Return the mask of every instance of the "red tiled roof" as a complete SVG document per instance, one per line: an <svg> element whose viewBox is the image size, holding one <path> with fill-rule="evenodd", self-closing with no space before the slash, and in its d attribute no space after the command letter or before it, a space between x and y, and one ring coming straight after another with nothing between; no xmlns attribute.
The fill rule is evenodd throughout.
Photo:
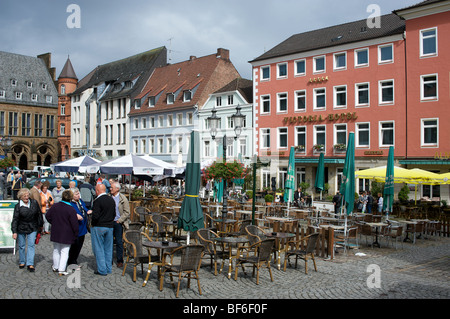
<svg viewBox="0 0 450 319"><path fill-rule="evenodd" d="M219 53L224 49L219 49L218 53L198 58L192 57L186 61L157 68L153 72L142 91L136 97L136 99L141 99L141 107L138 109L131 108L130 115L156 111L163 111L198 105L201 107L206 101L210 94L239 75L227 55L221 57ZM187 90L192 90L196 88L191 100L188 102L183 102L183 93ZM157 96L161 91L162 93L154 107L148 109L148 101L149 97ZM173 104L167 104L167 94L179 91Z"/></svg>

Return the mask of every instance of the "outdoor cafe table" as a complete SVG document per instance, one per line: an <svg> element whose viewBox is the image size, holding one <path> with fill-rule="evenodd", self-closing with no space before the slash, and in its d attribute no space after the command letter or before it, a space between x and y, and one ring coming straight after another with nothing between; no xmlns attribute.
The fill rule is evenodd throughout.
<svg viewBox="0 0 450 319"><path fill-rule="evenodd" d="M286 239L295 237L295 234L291 233L279 232L274 232L270 233L266 233L265 235L268 237L274 238L276 239L277 261L277 265L279 271L281 267L281 250L282 252L281 246L281 242Z"/></svg>
<svg viewBox="0 0 450 319"><path fill-rule="evenodd" d="M148 269L146 277L143 284L143 288L146 284L150 275L151 269L156 264L159 268L162 264L162 259L164 250L169 249L173 249L178 247L182 244L169 241L165 242L161 241L155 241L143 240L142 245L148 249L149 259ZM159 260L155 262L151 260L151 256L150 251L151 248L157 249L157 250L159 254ZM160 275L160 270L158 267L158 280Z"/></svg>
<svg viewBox="0 0 450 319"><path fill-rule="evenodd" d="M240 218L243 219L250 219L252 214L252 211L242 210L237 210L236 213L238 213L245 216L243 217L245 218ZM256 210L255 213L256 214L257 214Z"/></svg>
<svg viewBox="0 0 450 319"><path fill-rule="evenodd" d="M223 225L219 228L217 229L224 229L225 225L228 224L233 224L237 222L237 220L233 219L224 219L226 220L220 219L213 219L214 224L215 223L219 223Z"/></svg>
<svg viewBox="0 0 450 319"><path fill-rule="evenodd" d="M237 248L239 244L244 244L250 241L245 237L217 237L212 239L214 240L214 241L222 243L224 251L225 249L225 244L228 245L229 254L228 259L229 264L228 267L228 274L227 276L229 280L231 278L232 268L232 262L233 258L236 258L236 256L233 256L232 249L235 244Z"/></svg>
<svg viewBox="0 0 450 319"><path fill-rule="evenodd" d="M209 205L210 208L215 208L216 210L215 215L213 217L215 216L216 217L220 216L219 215L219 208L221 208L224 206L222 205Z"/></svg>
<svg viewBox="0 0 450 319"><path fill-rule="evenodd" d="M372 245L373 246L377 245L380 249L381 247L381 246L379 242L378 243L379 227L385 226L389 226L388 225L387 223L377 222L367 222L366 225L368 225L372 227L375 227L375 240Z"/></svg>

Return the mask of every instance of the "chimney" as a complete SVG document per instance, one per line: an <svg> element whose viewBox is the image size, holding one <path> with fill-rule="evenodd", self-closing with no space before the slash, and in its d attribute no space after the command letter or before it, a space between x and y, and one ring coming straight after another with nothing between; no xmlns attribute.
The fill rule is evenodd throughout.
<svg viewBox="0 0 450 319"><path fill-rule="evenodd" d="M220 58L225 60L229 60L230 58L229 54L229 50L221 48L218 48L217 51L217 55L216 53L217 58Z"/></svg>
<svg viewBox="0 0 450 319"><path fill-rule="evenodd" d="M192 61L196 59L196 56L190 56L189 60Z"/></svg>

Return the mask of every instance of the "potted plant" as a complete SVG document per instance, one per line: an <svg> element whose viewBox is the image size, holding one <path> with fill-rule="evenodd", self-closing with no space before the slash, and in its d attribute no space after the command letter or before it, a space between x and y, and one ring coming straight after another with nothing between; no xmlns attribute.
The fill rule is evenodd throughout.
<svg viewBox="0 0 450 319"><path fill-rule="evenodd" d="M317 144L313 145L313 150L317 152L325 150L324 149L324 145L322 144Z"/></svg>
<svg viewBox="0 0 450 319"><path fill-rule="evenodd" d="M217 181L224 179L229 182L233 179L244 179L248 175L251 170L243 164L235 160L232 162L215 162L208 167L202 170L202 176L205 181L213 179Z"/></svg>
<svg viewBox="0 0 450 319"><path fill-rule="evenodd" d="M267 205L270 205L273 201L273 195L269 194L266 194L264 198L265 201Z"/></svg>
<svg viewBox="0 0 450 319"><path fill-rule="evenodd" d="M334 149L337 151L345 151L347 148L346 144L340 143L334 145Z"/></svg>
<svg viewBox="0 0 450 319"><path fill-rule="evenodd" d="M297 145L299 146L295 146L294 150L298 152L304 152L305 150L305 145Z"/></svg>
<svg viewBox="0 0 450 319"><path fill-rule="evenodd" d="M253 192L252 190L248 190L246 191L246 195L247 197L249 202L252 202L253 196Z"/></svg>
<svg viewBox="0 0 450 319"><path fill-rule="evenodd" d="M410 193L408 186L405 184L401 189L398 194L398 199L399 197L400 202L404 204L408 202L409 196L408 198L409 191Z"/></svg>

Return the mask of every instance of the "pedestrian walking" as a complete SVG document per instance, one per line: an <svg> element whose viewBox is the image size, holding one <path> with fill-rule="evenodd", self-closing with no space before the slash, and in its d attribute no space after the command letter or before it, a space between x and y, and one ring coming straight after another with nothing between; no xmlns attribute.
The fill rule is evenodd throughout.
<svg viewBox="0 0 450 319"><path fill-rule="evenodd" d="M50 224L47 219L46 215L48 211L52 206L54 204L51 192L48 189L49 184L48 182L44 182L41 186L40 199L41 197L41 211L43 215L44 221L44 226L43 233L45 234L49 234L50 232Z"/></svg>
<svg viewBox="0 0 450 319"><path fill-rule="evenodd" d="M106 195L106 186L103 184L96 184L96 190L97 198L94 200L92 212L92 221L91 234L92 248L96 259L97 269L94 273L100 275L105 276L108 274L112 273L113 241L113 230L115 214L115 202L111 197Z"/></svg>
<svg viewBox="0 0 450 319"><path fill-rule="evenodd" d="M58 203L52 206L48 211L46 215L47 220L52 226L52 230L50 235L50 239L53 243L53 263L52 270L59 273L60 276L69 274L66 270L70 247L74 243L78 236L79 227L78 222L80 218L70 203L73 197L73 193L69 190L65 190L62 195L62 200Z"/></svg>
<svg viewBox="0 0 450 319"><path fill-rule="evenodd" d="M26 188L22 188L17 194L19 201L15 206L11 226L14 240L18 240L19 260L19 268L23 269L26 265L30 273L35 271L34 263L35 253L35 244L37 233L40 232L43 225L43 218L37 201L30 198L30 191Z"/></svg>

